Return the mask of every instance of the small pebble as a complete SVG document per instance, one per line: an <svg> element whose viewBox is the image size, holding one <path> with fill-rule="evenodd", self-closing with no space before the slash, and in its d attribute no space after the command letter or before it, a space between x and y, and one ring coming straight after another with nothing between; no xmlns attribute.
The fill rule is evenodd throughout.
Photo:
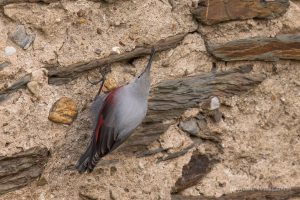
<svg viewBox="0 0 300 200"><path fill-rule="evenodd" d="M77 12L77 16L79 17L83 17L85 15L85 11L81 9Z"/></svg>
<svg viewBox="0 0 300 200"><path fill-rule="evenodd" d="M145 170L145 166L144 165L140 160L138 164L139 169L143 170L144 168Z"/></svg>
<svg viewBox="0 0 300 200"><path fill-rule="evenodd" d="M87 23L87 20L81 17L81 19L80 17L78 21L80 24L84 24Z"/></svg>
<svg viewBox="0 0 300 200"><path fill-rule="evenodd" d="M198 128L196 120L192 119L188 121L180 122L180 125L179 125L182 130L192 135L193 135L197 136L199 133L199 128Z"/></svg>
<svg viewBox="0 0 300 200"><path fill-rule="evenodd" d="M113 200L121 199L121 196L120 198L118 194L117 196L117 193L113 190L111 190L109 191L110 195L110 199Z"/></svg>
<svg viewBox="0 0 300 200"><path fill-rule="evenodd" d="M124 71L123 69L124 73L127 73L133 76L137 76L136 75L137 72L135 68L129 67L124 67Z"/></svg>
<svg viewBox="0 0 300 200"><path fill-rule="evenodd" d="M32 78L31 76L32 80L39 82L38 83L48 82L47 81L47 73L48 73L47 69L43 68L40 68L40 69L32 71Z"/></svg>
<svg viewBox="0 0 300 200"><path fill-rule="evenodd" d="M27 83L27 87L28 89L34 96L39 97L40 97L39 92L40 94L40 89L39 84L35 81L29 81L31 82Z"/></svg>
<svg viewBox="0 0 300 200"><path fill-rule="evenodd" d="M122 46L127 46L121 41L119 41L119 44Z"/></svg>
<svg viewBox="0 0 300 200"><path fill-rule="evenodd" d="M101 35L102 34L102 30L99 28L97 28L97 34Z"/></svg>
<svg viewBox="0 0 300 200"><path fill-rule="evenodd" d="M192 3L192 7L195 8L196 8L198 4L198 0L194 1L196 0L193 0Z"/></svg>
<svg viewBox="0 0 300 200"><path fill-rule="evenodd" d="M1 102L5 100L6 100L7 96L6 94L0 94L0 102Z"/></svg>
<svg viewBox="0 0 300 200"><path fill-rule="evenodd" d="M218 123L222 120L223 114L218 110L213 110L211 114L211 116L212 120L216 123Z"/></svg>
<svg viewBox="0 0 300 200"><path fill-rule="evenodd" d="M43 186L49 183L47 181L45 178L45 177L41 177L37 182L37 186Z"/></svg>
<svg viewBox="0 0 300 200"><path fill-rule="evenodd" d="M15 54L16 53L16 49L15 48L11 46L7 46L5 49L5 55L7 56L11 56Z"/></svg>
<svg viewBox="0 0 300 200"><path fill-rule="evenodd" d="M215 110L219 108L220 108L220 102L218 97L214 97L211 99L210 106L210 110Z"/></svg>
<svg viewBox="0 0 300 200"><path fill-rule="evenodd" d="M116 80L113 78L108 77L105 81L104 86L106 90L106 91L110 91L118 87Z"/></svg>
<svg viewBox="0 0 300 200"><path fill-rule="evenodd" d="M98 55L100 55L102 51L101 49L97 48L97 50L96 48L94 52Z"/></svg>
<svg viewBox="0 0 300 200"><path fill-rule="evenodd" d="M277 98L276 95L273 94L271 97L272 102L273 101L276 101Z"/></svg>
<svg viewBox="0 0 300 200"><path fill-rule="evenodd" d="M198 126L200 130L204 130L207 129L207 122L205 118L201 119L200 118L197 122Z"/></svg>
<svg viewBox="0 0 300 200"><path fill-rule="evenodd" d="M14 41L13 42L19 46L24 49L28 49L31 45L35 39L35 35L31 35L27 34L24 26L22 25L18 25L15 31L9 35L10 40Z"/></svg>
<svg viewBox="0 0 300 200"><path fill-rule="evenodd" d="M10 65L12 64L8 61L5 61L1 62L0 60L0 71L4 69L6 67Z"/></svg>
<svg viewBox="0 0 300 200"><path fill-rule="evenodd" d="M112 53L115 54L120 54L121 52L120 51L120 47L113 47L112 49Z"/></svg>
<svg viewBox="0 0 300 200"><path fill-rule="evenodd" d="M67 124L71 124L73 122L77 115L78 111L78 109L75 102L71 99L66 97L62 97L57 101L55 102L50 111L48 118L50 120L57 123Z"/></svg>
<svg viewBox="0 0 300 200"><path fill-rule="evenodd" d="M110 175L113 176L115 176L113 175L117 172L117 168L115 166L111 166L113 167L110 167Z"/></svg>

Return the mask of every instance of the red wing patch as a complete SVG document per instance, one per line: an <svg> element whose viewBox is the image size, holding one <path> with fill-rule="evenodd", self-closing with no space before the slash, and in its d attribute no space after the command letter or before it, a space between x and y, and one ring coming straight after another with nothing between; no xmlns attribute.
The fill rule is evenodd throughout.
<svg viewBox="0 0 300 200"><path fill-rule="evenodd" d="M115 94L118 90L119 88L114 89L116 90L111 91L107 97L106 98L104 102L104 104L100 112L99 113L98 121L95 132L96 136L96 142L97 144L99 137L100 139L102 125L106 124L105 123L106 116L107 116L110 110L114 103L114 100Z"/></svg>
<svg viewBox="0 0 300 200"><path fill-rule="evenodd" d="M97 142L100 135L100 131L102 126L104 122L103 115L100 115L96 129L96 142Z"/></svg>

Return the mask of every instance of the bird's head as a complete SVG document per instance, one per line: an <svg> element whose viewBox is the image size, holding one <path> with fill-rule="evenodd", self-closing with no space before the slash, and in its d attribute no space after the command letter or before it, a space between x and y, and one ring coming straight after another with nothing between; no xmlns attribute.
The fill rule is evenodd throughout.
<svg viewBox="0 0 300 200"><path fill-rule="evenodd" d="M139 89L148 93L150 89L150 75L152 63L154 56L156 51L155 48L152 48L151 54L147 65L140 75L137 77L135 79L134 83Z"/></svg>

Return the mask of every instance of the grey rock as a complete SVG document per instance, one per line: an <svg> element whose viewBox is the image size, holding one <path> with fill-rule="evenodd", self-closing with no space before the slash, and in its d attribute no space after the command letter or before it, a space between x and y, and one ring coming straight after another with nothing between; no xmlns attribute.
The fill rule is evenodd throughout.
<svg viewBox="0 0 300 200"><path fill-rule="evenodd" d="M16 49L15 48L11 46L7 46L6 48L5 46L5 55L7 56L11 56L15 54L16 53Z"/></svg>
<svg viewBox="0 0 300 200"><path fill-rule="evenodd" d="M217 109L218 110L213 110L211 114L211 116L212 120L216 123L219 123L222 119L223 114Z"/></svg>
<svg viewBox="0 0 300 200"><path fill-rule="evenodd" d="M203 131L207 129L208 128L207 125L207 121L205 117L202 113L199 113L196 117L198 126L201 132L202 131Z"/></svg>
<svg viewBox="0 0 300 200"><path fill-rule="evenodd" d="M4 69L6 67L12 64L10 63L12 62L6 61L0 61L0 71Z"/></svg>
<svg viewBox="0 0 300 200"><path fill-rule="evenodd" d="M7 95L5 94L0 94L0 102L1 102L7 99Z"/></svg>
<svg viewBox="0 0 300 200"><path fill-rule="evenodd" d="M202 131L204 130L207 129L207 123L206 119L201 119L197 121L198 126L201 132Z"/></svg>
<svg viewBox="0 0 300 200"><path fill-rule="evenodd" d="M35 35L31 35L27 34L24 26L22 25L18 25L15 31L16 32L11 33L9 36L10 39L19 46L24 49L28 49L34 40L35 39Z"/></svg>
<svg viewBox="0 0 300 200"><path fill-rule="evenodd" d="M220 101L218 97L212 97L210 103L210 110L215 110L219 108L220 106Z"/></svg>
<svg viewBox="0 0 300 200"><path fill-rule="evenodd" d="M195 119L192 119L187 121L181 122L180 121L180 125L179 125L182 130L192 135L193 135L197 136L199 132L199 127L198 129L197 123Z"/></svg>

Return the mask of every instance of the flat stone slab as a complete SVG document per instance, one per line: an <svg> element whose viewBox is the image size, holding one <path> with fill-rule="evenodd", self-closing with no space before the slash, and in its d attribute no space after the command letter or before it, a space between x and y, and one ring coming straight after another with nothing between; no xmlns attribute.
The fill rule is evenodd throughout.
<svg viewBox="0 0 300 200"><path fill-rule="evenodd" d="M10 156L0 156L0 196L5 193L20 189L28 185L39 177L40 177L50 156L49 152L47 148L37 147L32 148Z"/></svg>
<svg viewBox="0 0 300 200"><path fill-rule="evenodd" d="M29 48L35 39L35 35L31 35L26 33L25 27L22 25L18 25L15 31L9 35L9 37L12 41L25 50Z"/></svg>
<svg viewBox="0 0 300 200"><path fill-rule="evenodd" d="M278 17L284 14L287 10L289 6L289 0L274 0L270 1L254 0L240 1L242 0L200 0L197 7L192 11L197 20L205 24L209 25L216 24L222 22L234 20L242 20L255 18L264 19L270 19Z"/></svg>
<svg viewBox="0 0 300 200"><path fill-rule="evenodd" d="M181 177L176 181L175 185L172 189L172 192L175 193L179 192L189 187L196 185L203 177L210 172L215 163L217 163L217 160L211 160L208 156L199 154L200 153L194 153L191 158L191 159L188 164L186 164L183 168L182 173L182 177Z"/></svg>
<svg viewBox="0 0 300 200"><path fill-rule="evenodd" d="M299 199L300 195L300 187L294 187L292 188L267 188L257 189L253 188L252 190L247 190L234 192L229 194L225 194L219 197L208 197L203 195L195 196L185 196L180 194L172 195L172 200L295 200Z"/></svg>
<svg viewBox="0 0 300 200"><path fill-rule="evenodd" d="M9 4L22 3L45 3L49 4L50 3L56 2L59 0L0 0L0 6L4 6Z"/></svg>
<svg viewBox="0 0 300 200"><path fill-rule="evenodd" d="M289 34L287 35L279 35L274 38L262 37L258 37L246 39L231 41L227 43L219 45L209 45L209 52L215 57L220 60L227 61L257 60L266 61L276 61L281 59L292 60L300 60L300 34L295 34L291 35Z"/></svg>
<svg viewBox="0 0 300 200"><path fill-rule="evenodd" d="M226 71L219 71L214 73L210 72L188 77L178 78L171 80L165 80L157 84L151 91L148 106L148 113L141 126L139 126L133 135L129 137L127 141L119 148L126 152L132 152L137 151L142 152L146 150L148 145L160 138L160 135L166 131L172 122L168 123L165 121L169 120L171 121L181 116L184 111L190 108L198 107L200 102L202 103L213 97L217 96L221 98L224 97L228 97L241 94L255 87L265 80L266 76L262 74L249 74L249 72L253 70L251 65L244 65L244 66Z"/></svg>

